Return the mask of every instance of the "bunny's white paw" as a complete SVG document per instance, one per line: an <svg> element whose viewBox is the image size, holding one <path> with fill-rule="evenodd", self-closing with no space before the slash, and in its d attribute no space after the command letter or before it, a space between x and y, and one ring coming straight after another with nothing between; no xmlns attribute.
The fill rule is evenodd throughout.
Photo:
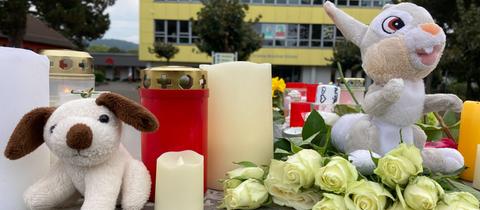
<svg viewBox="0 0 480 210"><path fill-rule="evenodd" d="M403 91L404 87L404 83L403 79L391 79L391 80L387 82L383 88L384 94L384 98L387 100L391 102L395 102L398 101Z"/></svg>
<svg viewBox="0 0 480 210"><path fill-rule="evenodd" d="M348 158L356 168L362 175L368 175L373 174L373 172L376 167L376 166L371 157L380 158L380 155L374 153L367 150L357 150L355 151L350 153Z"/></svg>
<svg viewBox="0 0 480 210"><path fill-rule="evenodd" d="M463 102L457 95L451 94L447 94L447 95L449 98L450 110L456 112L456 113L460 113L463 107Z"/></svg>

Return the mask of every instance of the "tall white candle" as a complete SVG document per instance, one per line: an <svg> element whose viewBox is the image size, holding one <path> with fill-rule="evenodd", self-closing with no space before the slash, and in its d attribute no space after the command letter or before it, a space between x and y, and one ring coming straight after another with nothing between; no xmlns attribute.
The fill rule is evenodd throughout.
<svg viewBox="0 0 480 210"><path fill-rule="evenodd" d="M181 210L203 210L203 193L204 185L203 173L204 167L203 156L191 150L179 152L168 152L163 154L157 159L155 199L155 210L172 210L176 209Z"/></svg>
<svg viewBox="0 0 480 210"><path fill-rule="evenodd" d="M477 150L475 164L475 168L473 182L473 187L480 190L480 144L477 144Z"/></svg>
<svg viewBox="0 0 480 210"><path fill-rule="evenodd" d="M201 65L200 68L208 71L209 79L209 113L208 120L209 124L208 137L208 154L207 187L219 190L223 188L218 180L225 178L225 173L235 168L233 162L246 161L250 161L260 164L268 164L273 155L273 129L271 83L271 64L256 64L248 62L231 62L213 65Z"/></svg>
<svg viewBox="0 0 480 210"><path fill-rule="evenodd" d="M49 152L44 144L32 153L18 160L12 161L5 158L3 154L9 138L17 124L23 115L35 108L40 107L45 107L49 105L49 62L47 57L38 55L28 50L0 47L0 68L2 71L2 80L0 83L0 155L0 209L26 209L23 199L23 194L27 187L31 185L47 173L49 166Z"/></svg>

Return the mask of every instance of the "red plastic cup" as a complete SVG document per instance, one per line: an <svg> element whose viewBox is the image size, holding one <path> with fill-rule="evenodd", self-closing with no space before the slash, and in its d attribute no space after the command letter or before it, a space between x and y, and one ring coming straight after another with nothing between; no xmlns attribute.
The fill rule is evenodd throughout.
<svg viewBox="0 0 480 210"><path fill-rule="evenodd" d="M306 84L302 82L287 82L286 84L286 88L306 88L305 84L306 86Z"/></svg>
<svg viewBox="0 0 480 210"><path fill-rule="evenodd" d="M307 89L307 102L311 102L313 103L315 102L317 90L318 84L307 84L305 85Z"/></svg>
<svg viewBox="0 0 480 210"><path fill-rule="evenodd" d="M311 111L311 107L312 103L308 102L293 102L291 103L290 120L290 127L302 127L304 124L304 120L302 116L302 113L309 112Z"/></svg>

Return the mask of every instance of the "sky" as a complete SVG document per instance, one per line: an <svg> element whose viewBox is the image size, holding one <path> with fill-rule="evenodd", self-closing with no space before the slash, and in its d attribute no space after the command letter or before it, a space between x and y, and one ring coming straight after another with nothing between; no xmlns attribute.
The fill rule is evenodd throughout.
<svg viewBox="0 0 480 210"><path fill-rule="evenodd" d="M109 30L105 34L103 38L108 39L118 39L133 42L138 44L139 40L139 0L116 0L115 4L107 9L106 12L109 14L111 22Z"/></svg>

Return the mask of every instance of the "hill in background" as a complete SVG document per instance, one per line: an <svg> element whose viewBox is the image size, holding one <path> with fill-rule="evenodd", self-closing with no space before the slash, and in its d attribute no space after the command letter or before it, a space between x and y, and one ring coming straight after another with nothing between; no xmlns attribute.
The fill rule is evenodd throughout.
<svg viewBox="0 0 480 210"><path fill-rule="evenodd" d="M90 47L95 46L104 46L108 48L116 48L121 50L122 51L137 51L138 49L138 44L131 42L122 40L114 39L98 39L91 42L90 43Z"/></svg>

